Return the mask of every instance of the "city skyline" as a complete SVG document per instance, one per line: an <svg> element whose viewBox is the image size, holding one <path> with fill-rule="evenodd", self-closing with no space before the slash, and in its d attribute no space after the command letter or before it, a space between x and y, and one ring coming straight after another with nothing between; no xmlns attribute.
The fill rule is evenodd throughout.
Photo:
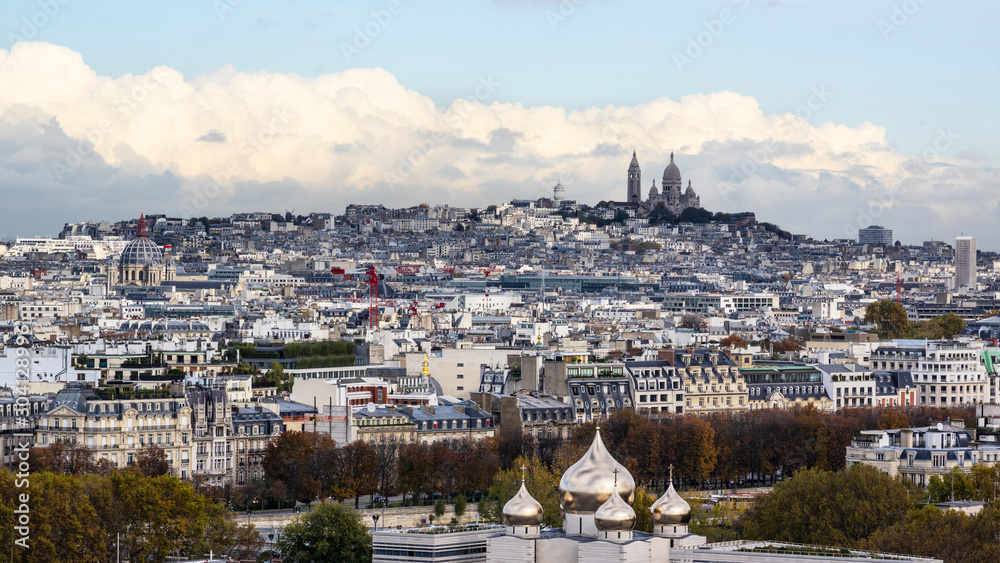
<svg viewBox="0 0 1000 563"><path fill-rule="evenodd" d="M998 81L991 34L974 32L999 7L968 3L940 7L932 3L852 2L850 13L834 2L761 3L746 1L662 5L645 2L478 2L456 7L443 3L374 2L338 9L337 18L315 3L218 1L115 10L88 13L67 2L45 9L25 1L0 19L8 49L0 54L0 175L8 203L0 238L50 234L66 222L123 215L144 204L170 215L214 215L255 208L336 211L351 203L443 203L472 207L549 194L556 182L565 185L567 198L589 203L621 198L621 180L633 150L647 169L663 169L673 151L710 211L754 211L762 219L819 239L843 238L870 224L890 224L901 241L949 240L997 206L996 150L988 127L997 111L986 98ZM488 30L461 24L466 18L496 22ZM1000 236L980 233L982 247L996 247ZM500 37L518 38L503 49L495 48Z"/></svg>

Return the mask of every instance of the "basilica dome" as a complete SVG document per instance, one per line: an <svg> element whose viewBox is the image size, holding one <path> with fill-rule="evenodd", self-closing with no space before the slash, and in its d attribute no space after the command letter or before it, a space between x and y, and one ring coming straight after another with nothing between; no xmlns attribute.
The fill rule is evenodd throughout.
<svg viewBox="0 0 1000 563"><path fill-rule="evenodd" d="M540 526L543 518L543 513L542 506L528 492L522 480L522 482L519 492L504 505L502 515L504 524L508 526Z"/></svg>
<svg viewBox="0 0 1000 563"><path fill-rule="evenodd" d="M134 240L129 243L122 252L120 256L120 261L123 266L134 266L157 265L162 264L163 258L163 253L161 248L147 238L142 237Z"/></svg>
<svg viewBox="0 0 1000 563"><path fill-rule="evenodd" d="M614 459L605 447L598 428L591 446L579 461L566 470L559 483L560 508L567 513L594 513L617 492L626 503L630 504L634 501L635 491L635 482L628 470ZM617 468L617 488L615 472Z"/></svg>
<svg viewBox="0 0 1000 563"><path fill-rule="evenodd" d="M671 481L667 490L650 508L653 524L668 526L687 525L691 518L691 507L676 491Z"/></svg>
<svg viewBox="0 0 1000 563"><path fill-rule="evenodd" d="M674 156L672 152L670 156L670 161L664 171L663 178L665 182L671 181L675 181L680 184L681 179L681 175L679 169L674 162Z"/></svg>
<svg viewBox="0 0 1000 563"><path fill-rule="evenodd" d="M163 251L159 246L148 239L147 228L147 223L143 212L140 217L137 227L137 238L127 244L120 256L120 264L123 266L157 266L162 264L163 260Z"/></svg>

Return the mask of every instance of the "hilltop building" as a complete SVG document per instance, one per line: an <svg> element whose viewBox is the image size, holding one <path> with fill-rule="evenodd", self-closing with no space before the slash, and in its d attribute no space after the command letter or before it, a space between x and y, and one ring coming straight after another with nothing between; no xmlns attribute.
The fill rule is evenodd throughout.
<svg viewBox="0 0 1000 563"><path fill-rule="evenodd" d="M648 210L652 210L662 203L665 208L673 214L678 215L689 207L701 208L700 198L692 188L690 178L686 189L682 189L682 180L680 171L674 162L674 154L670 153L670 161L664 171L660 190L656 189L655 180L649 189L647 199L642 199L641 172L636 153L633 151L633 157L627 173L627 203L641 205Z"/></svg>

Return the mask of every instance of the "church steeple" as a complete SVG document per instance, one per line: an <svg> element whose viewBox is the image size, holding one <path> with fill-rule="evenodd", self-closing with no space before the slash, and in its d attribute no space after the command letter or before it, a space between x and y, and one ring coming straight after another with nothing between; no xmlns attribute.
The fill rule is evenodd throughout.
<svg viewBox="0 0 1000 563"><path fill-rule="evenodd" d="M141 215L138 222L137 227L137 238L143 238L148 237L147 227L147 223L144 215L144 211L141 211Z"/></svg>
<svg viewBox="0 0 1000 563"><path fill-rule="evenodd" d="M627 202L634 203L641 203L642 199L641 176L641 170L637 158L636 152L633 150L633 156L628 170L627 191Z"/></svg>

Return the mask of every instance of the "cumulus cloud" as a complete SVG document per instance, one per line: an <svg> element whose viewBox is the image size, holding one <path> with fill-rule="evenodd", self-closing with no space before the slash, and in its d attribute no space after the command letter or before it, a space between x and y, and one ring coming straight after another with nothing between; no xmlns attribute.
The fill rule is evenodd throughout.
<svg viewBox="0 0 1000 563"><path fill-rule="evenodd" d="M225 134L215 129L213 129L208 132L197 139L197 141L203 142L222 143L226 142L226 138Z"/></svg>
<svg viewBox="0 0 1000 563"><path fill-rule="evenodd" d="M853 126L819 122L821 107L813 115L764 113L754 98L729 91L654 100L634 106L605 106L574 111L552 106L531 107L493 101L493 81L481 78L480 96L438 107L426 96L404 87L383 69L356 69L313 77L263 72L240 72L230 66L188 79L167 66L115 78L98 75L71 49L43 43L22 43L0 54L0 189L17 196L16 215L3 221L19 234L51 234L65 221L130 216L139 205L154 212L185 216L291 208L339 212L352 201L411 206L421 202L481 206L509 199L548 196L557 180L567 188L567 197L585 202L624 198L626 170L633 150L638 152L646 187L659 178L672 150L686 182L689 177L707 209L728 211L751 210L794 231L834 239L870 222L891 225L905 241L952 237L1000 203L997 174L975 151L959 151L953 138L929 139L927 155L904 155L886 142L886 129L870 123Z"/></svg>

